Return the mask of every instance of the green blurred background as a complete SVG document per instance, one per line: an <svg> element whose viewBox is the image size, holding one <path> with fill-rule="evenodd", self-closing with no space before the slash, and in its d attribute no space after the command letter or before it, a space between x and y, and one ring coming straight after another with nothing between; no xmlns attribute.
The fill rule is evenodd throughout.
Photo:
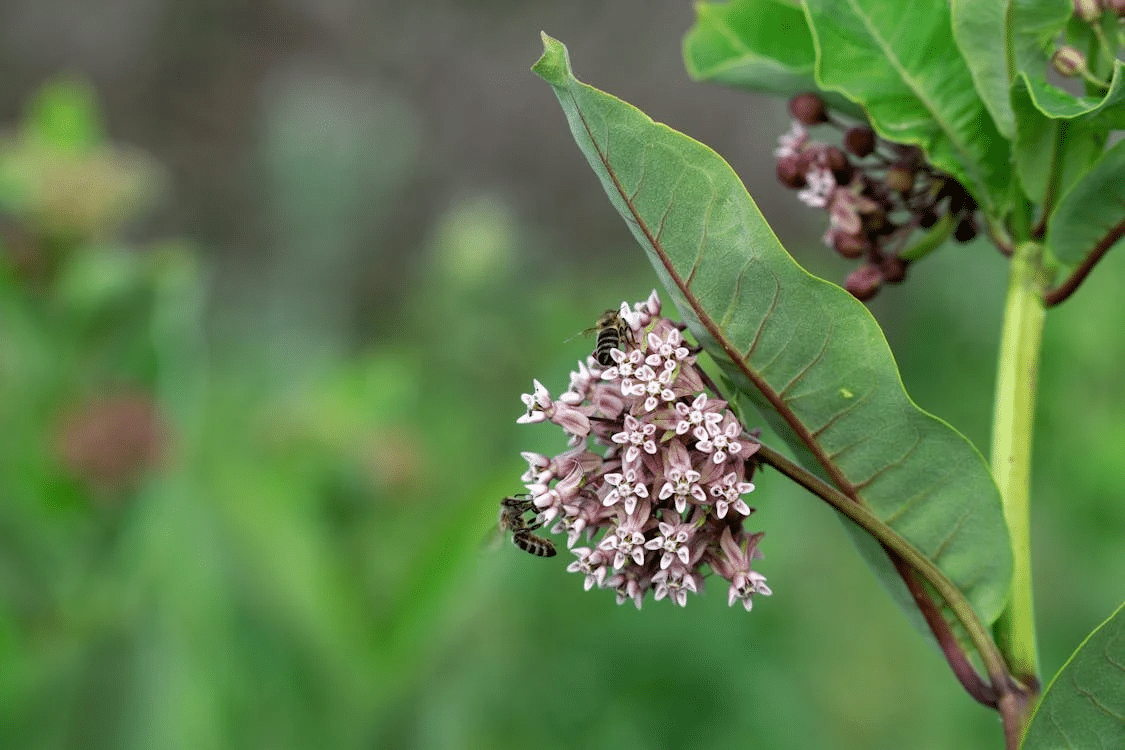
<svg viewBox="0 0 1125 750"><path fill-rule="evenodd" d="M557 392L590 342L567 339L619 300L643 300L656 279L571 141L551 91L529 73L543 28L568 43L579 75L718 149L740 173L784 242L808 268L839 281L849 270L819 243L824 218L776 187L771 152L786 123L785 104L691 83L683 72L678 41L693 19L688 2L573 2L552 9L508 2L407 3L303 0L228 2L17 0L0 5L0 426L0 748L43 748L881 748L1000 747L998 721L961 692L938 655L909 627L859 561L830 511L771 473L758 477L756 527L766 531L761 566L775 593L749 613L726 607L724 586L714 586L683 610L650 599L640 613L565 572L568 555L540 561L509 546L482 552L500 497L519 488L520 450L558 451L560 437L545 427L514 424L534 376ZM1035 544L1043 659L1048 675L1125 594L1122 355L1119 257L1111 257L1080 293L1048 319L1035 459ZM951 246L913 269L909 286L886 290L874 304L915 400L960 428L986 453L1005 263L987 245Z"/></svg>

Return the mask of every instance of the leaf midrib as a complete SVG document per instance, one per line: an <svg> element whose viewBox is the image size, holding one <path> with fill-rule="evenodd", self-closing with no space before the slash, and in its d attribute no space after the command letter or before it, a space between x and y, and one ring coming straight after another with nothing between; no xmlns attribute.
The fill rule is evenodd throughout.
<svg viewBox="0 0 1125 750"><path fill-rule="evenodd" d="M940 110L927 96L923 96L924 90L915 80L908 70L901 64L897 53L868 20L868 15L862 12L857 0L846 0L871 38L884 53L885 57L900 76L902 81L929 112L959 156L962 168L972 173L974 179L982 186L987 186L987 182L975 167L977 162L966 145L957 136L957 132L946 119L941 116ZM992 201L987 191L983 191L985 200Z"/></svg>
<svg viewBox="0 0 1125 750"><path fill-rule="evenodd" d="M702 324L732 362L762 394L810 451L840 491L855 502L862 502L854 486L843 474L837 465L831 461L806 427L775 390L746 365L740 352L731 343L710 315L706 314L699 301L679 273L675 271L670 258L623 188L603 149L599 145L587 120L573 93L567 93L587 135L617 192L663 265L694 312L698 321ZM668 126L653 121L660 127ZM611 133L607 129L607 140Z"/></svg>

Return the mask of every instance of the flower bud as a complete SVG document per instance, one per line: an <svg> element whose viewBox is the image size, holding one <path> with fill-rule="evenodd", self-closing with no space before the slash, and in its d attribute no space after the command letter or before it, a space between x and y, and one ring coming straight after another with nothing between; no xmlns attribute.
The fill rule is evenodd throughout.
<svg viewBox="0 0 1125 750"><path fill-rule="evenodd" d="M1119 17L1125 17L1125 0L1102 0L1102 4L1106 10L1114 13Z"/></svg>
<svg viewBox="0 0 1125 750"><path fill-rule="evenodd" d="M849 274L845 282L845 288L860 301L866 301L875 296L883 281L882 271L879 267L871 265L864 265Z"/></svg>
<svg viewBox="0 0 1125 750"><path fill-rule="evenodd" d="M872 128L865 126L857 126L848 129L844 134L843 141L845 148L851 153L861 158L868 156L874 152L876 143L876 136L875 132Z"/></svg>
<svg viewBox="0 0 1125 750"><path fill-rule="evenodd" d="M792 98L789 103L789 111L795 119L802 124L808 126L824 123L828 120L824 104L820 97L813 93L802 93Z"/></svg>
<svg viewBox="0 0 1125 750"><path fill-rule="evenodd" d="M936 196L936 200L939 201L945 198L949 198L948 209L949 213L956 215L967 209L971 211L975 209L975 204L962 185L954 180L948 178L940 188Z"/></svg>
<svg viewBox="0 0 1125 750"><path fill-rule="evenodd" d="M828 146L825 150L825 154L828 168L831 170L838 185L847 185L851 180L854 173L854 169L844 152L834 146Z"/></svg>
<svg viewBox="0 0 1125 750"><path fill-rule="evenodd" d="M954 231L954 236L957 241L963 243L968 242L976 237L978 231L976 224L971 215L965 217L959 222Z"/></svg>
<svg viewBox="0 0 1125 750"><path fill-rule="evenodd" d="M1085 22L1090 23L1096 22L1100 17L1102 12L1102 8L1098 0L1072 0L1072 4L1075 15Z"/></svg>
<svg viewBox="0 0 1125 750"><path fill-rule="evenodd" d="M889 168L886 174L885 183L888 189L892 190L904 195L908 194L913 187L914 181L914 173L909 167L900 162Z"/></svg>
<svg viewBox="0 0 1125 750"><path fill-rule="evenodd" d="M1086 67L1086 62L1084 57L1078 49L1068 45L1063 45L1057 49L1051 59L1052 64L1056 70L1064 77L1074 77L1080 74Z"/></svg>
<svg viewBox="0 0 1125 750"><path fill-rule="evenodd" d="M906 277L906 273L908 262L896 256L892 256L884 259L880 265L881 272L884 280L889 283L901 283Z"/></svg>
<svg viewBox="0 0 1125 750"><path fill-rule="evenodd" d="M833 247L835 251L845 258L854 259L861 257L868 247L868 243L865 237L861 235L842 233L837 233L833 238Z"/></svg>
<svg viewBox="0 0 1125 750"><path fill-rule="evenodd" d="M792 189L800 189L806 186L807 182L804 171L801 169L799 157L793 156L786 156L778 159L776 166L776 172L779 182L786 187Z"/></svg>
<svg viewBox="0 0 1125 750"><path fill-rule="evenodd" d="M926 208L918 213L918 223L921 228L928 229L932 227L937 223L939 216L933 208Z"/></svg>

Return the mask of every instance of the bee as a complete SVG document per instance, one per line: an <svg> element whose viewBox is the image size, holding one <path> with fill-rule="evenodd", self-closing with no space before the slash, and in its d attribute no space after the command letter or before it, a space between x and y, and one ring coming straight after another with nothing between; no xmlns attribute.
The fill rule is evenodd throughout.
<svg viewBox="0 0 1125 750"><path fill-rule="evenodd" d="M611 354L612 349L624 349L629 336L629 328L617 309L610 309L601 315L592 328L587 329L586 333L597 332L595 347L592 354L597 362L604 367L609 367L615 364Z"/></svg>
<svg viewBox="0 0 1125 750"><path fill-rule="evenodd" d="M536 510L532 501L525 495L509 496L501 500L498 524L501 530L512 532L512 543L527 553L542 557L552 557L558 553L553 541L532 533L544 525L542 521L526 522L524 516L527 512Z"/></svg>

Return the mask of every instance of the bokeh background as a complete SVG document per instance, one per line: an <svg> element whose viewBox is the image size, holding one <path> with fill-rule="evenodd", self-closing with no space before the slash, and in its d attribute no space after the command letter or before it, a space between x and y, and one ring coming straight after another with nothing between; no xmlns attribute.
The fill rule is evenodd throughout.
<svg viewBox="0 0 1125 750"><path fill-rule="evenodd" d="M771 150L786 125L785 103L691 83L683 71L679 41L693 20L689 2L576 1L549 7L499 0L413 4L357 0L8 0L0 5L0 725L0 748L727 748L901 748L1000 747L996 717L962 694L943 662L884 597L827 509L771 473L757 478L755 526L766 531L761 566L775 593L748 613L725 606L725 586L714 586L683 610L650 599L640 612L565 572L567 555L541 561L508 546L486 551L499 497L519 489L520 451L562 448L551 429L514 423L534 376L558 392L590 341L567 339L619 301L644 299L656 278L574 146L550 89L531 74L542 28L568 44L579 75L718 149L739 172L787 247L811 270L840 281L849 269L819 243L825 220L776 186ZM1034 541L1044 668L1049 675L1125 594L1122 358L1121 257L1113 257L1048 321L1036 436ZM908 285L886 291L872 304L897 355L907 388L921 405L952 422L986 453L1005 263L988 245L951 246L914 267Z"/></svg>

